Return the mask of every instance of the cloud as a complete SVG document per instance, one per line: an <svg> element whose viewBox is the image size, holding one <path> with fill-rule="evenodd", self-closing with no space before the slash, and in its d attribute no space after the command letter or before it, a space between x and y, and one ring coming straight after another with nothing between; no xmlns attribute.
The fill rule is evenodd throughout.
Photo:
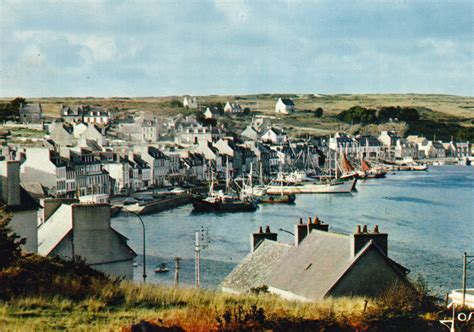
<svg viewBox="0 0 474 332"><path fill-rule="evenodd" d="M285 92L441 92L459 94L472 94L473 83L472 12L472 2L374 1L355 2L342 0L336 3L329 1L229 1L217 0L174 2L142 0L132 2L120 1L35 2L26 1L0 1L0 9L9 16L0 22L0 95L7 96L22 94L26 96L72 95L157 95L190 93L207 94L231 94L278 91Z"/></svg>

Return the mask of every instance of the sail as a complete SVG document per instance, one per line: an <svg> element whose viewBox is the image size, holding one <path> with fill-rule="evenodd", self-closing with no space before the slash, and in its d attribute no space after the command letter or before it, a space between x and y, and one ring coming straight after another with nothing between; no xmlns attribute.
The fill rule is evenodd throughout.
<svg viewBox="0 0 474 332"><path fill-rule="evenodd" d="M367 162L364 160L362 160L361 163L361 167L363 171L367 171L371 169Z"/></svg>
<svg viewBox="0 0 474 332"><path fill-rule="evenodd" d="M345 154L341 153L341 167L344 173L349 173L354 171L354 167L351 164L347 158Z"/></svg>

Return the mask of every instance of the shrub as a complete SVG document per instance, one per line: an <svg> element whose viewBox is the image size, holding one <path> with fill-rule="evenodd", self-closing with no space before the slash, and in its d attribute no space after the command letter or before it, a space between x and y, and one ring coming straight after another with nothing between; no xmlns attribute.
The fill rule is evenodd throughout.
<svg viewBox="0 0 474 332"><path fill-rule="evenodd" d="M25 244L25 239L20 239L20 237L13 232L9 224L11 220L10 214L5 211L3 207L1 207L0 210L0 271L5 268L10 266L20 258L21 252L21 245Z"/></svg>

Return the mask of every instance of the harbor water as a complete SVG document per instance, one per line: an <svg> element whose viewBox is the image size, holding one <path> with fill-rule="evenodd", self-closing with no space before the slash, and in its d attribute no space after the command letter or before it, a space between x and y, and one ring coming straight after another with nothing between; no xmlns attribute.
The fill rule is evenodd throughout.
<svg viewBox="0 0 474 332"><path fill-rule="evenodd" d="M209 288L217 288L222 279L250 252L250 234L258 230L259 226L269 225L273 232L278 232L278 241L292 243L292 235L279 229L293 232L293 227L301 216L305 220L316 215L335 231L349 234L355 231L357 225L367 224L371 230L378 223L380 231L389 233L389 256L410 270L410 276L415 279L421 276L435 294L440 296L452 289L461 287L463 252L474 254L474 167L456 166L430 167L429 172L402 172L387 175L386 179L375 179L357 182L358 191L352 194L324 195L298 195L294 204L260 205L256 212L224 214L194 214L190 205L152 215L142 217L146 225L147 257L147 282L162 284L173 284L174 257L181 257L180 272L180 284L190 286L194 285L194 231L202 227L209 230L209 245L201 253L201 286ZM136 262L140 265L134 269L134 280L142 280L142 230L139 220L135 216L122 215L112 219L112 226L127 237L130 245L138 254ZM162 262L167 263L171 273L155 275L154 270ZM468 268L468 286L474 287L474 266Z"/></svg>

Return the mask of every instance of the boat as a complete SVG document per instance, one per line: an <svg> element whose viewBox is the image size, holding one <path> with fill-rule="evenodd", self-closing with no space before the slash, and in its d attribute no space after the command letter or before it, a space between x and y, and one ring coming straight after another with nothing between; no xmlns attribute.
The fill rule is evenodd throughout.
<svg viewBox="0 0 474 332"><path fill-rule="evenodd" d="M194 212L254 212L257 208L257 202L251 194L241 198L222 191L214 191L214 185L213 178L211 175L211 183L207 197L195 196L192 203ZM226 179L228 176L226 173Z"/></svg>
<svg viewBox="0 0 474 332"><path fill-rule="evenodd" d="M270 204L281 203L294 203L296 196L295 194L266 194L258 198L259 203L266 203Z"/></svg>
<svg viewBox="0 0 474 332"><path fill-rule="evenodd" d="M290 183L284 183L283 185L276 183L270 183L267 187L267 194L287 194L308 193L321 194L325 193L329 194L334 193L351 193L355 187L358 178L356 178L349 180L345 181L335 180L330 180L325 183L322 181L305 181L298 183L294 184Z"/></svg>
<svg viewBox="0 0 474 332"><path fill-rule="evenodd" d="M228 195L222 194L218 195L214 195L203 198L199 198L195 200L192 204L195 212L254 212L257 208L257 200L240 200L239 198Z"/></svg>
<svg viewBox="0 0 474 332"><path fill-rule="evenodd" d="M387 175L383 168L379 167L370 167L370 165L363 158L361 161L361 166L362 172L366 175L363 177L368 179L375 178L383 178Z"/></svg>
<svg viewBox="0 0 474 332"><path fill-rule="evenodd" d="M166 264L167 263L162 263L155 269L155 273L165 273L169 272L169 270Z"/></svg>

